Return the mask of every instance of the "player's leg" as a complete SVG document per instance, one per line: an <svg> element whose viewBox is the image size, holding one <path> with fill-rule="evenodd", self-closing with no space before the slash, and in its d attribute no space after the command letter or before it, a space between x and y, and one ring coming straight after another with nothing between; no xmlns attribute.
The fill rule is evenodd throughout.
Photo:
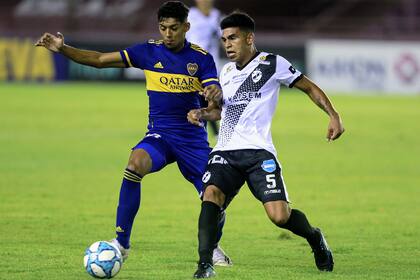
<svg viewBox="0 0 420 280"><path fill-rule="evenodd" d="M199 255L198 268L194 274L194 278L208 278L214 276L215 272L212 265L212 258L217 238L218 224L220 220L221 209L226 207L237 193L245 180L240 172L229 164L227 156L222 152L215 152L210 155L210 159L208 163L207 170L203 176L203 182L205 186L199 219L199 229L198 233L199 245Z"/></svg>
<svg viewBox="0 0 420 280"><path fill-rule="evenodd" d="M152 137L147 137L134 147L131 154L126 168L124 172L124 177L121 186L116 218L116 231L117 237L114 243L119 247L123 254L124 259L126 259L128 255L128 250L130 246L130 240L131 232L135 217L140 206L141 192L141 180L146 174L158 171L164 167L168 162L168 155L165 142L163 140Z"/></svg>
<svg viewBox="0 0 420 280"><path fill-rule="evenodd" d="M200 196L202 196L204 184L203 185L202 178L205 171L211 150L208 146L207 142L201 142L203 143L186 144L182 143L173 145L173 150L176 155L177 163L182 174L187 180L194 184L195 187ZM217 229L217 237L213 254L213 264L220 266L231 266L232 262L228 255L224 251L219 244L223 233L223 229L226 217L225 209L221 209L220 217Z"/></svg>
<svg viewBox="0 0 420 280"><path fill-rule="evenodd" d="M293 233L306 239L314 251L317 267L321 270L332 270L333 264L332 254L327 245L324 238L319 230L311 226L305 214L299 210L290 208L289 204L287 190L282 175L281 167L273 155L266 151L261 151L255 157L256 161L254 166L248 176L247 181L249 186L255 197L262 202L268 216L273 223L279 227L290 230Z"/></svg>
<svg viewBox="0 0 420 280"><path fill-rule="evenodd" d="M280 201L271 201L264 203L264 207L268 216L272 222L281 228L287 229L297 235L306 239L313 251L316 265L319 270L332 271L334 263L332 253L320 229L311 226L305 214L299 210L290 208L288 202L279 200Z"/></svg>

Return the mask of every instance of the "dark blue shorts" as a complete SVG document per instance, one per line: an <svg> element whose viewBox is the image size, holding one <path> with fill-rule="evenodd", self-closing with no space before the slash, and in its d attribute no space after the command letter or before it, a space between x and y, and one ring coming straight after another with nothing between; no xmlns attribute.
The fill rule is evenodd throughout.
<svg viewBox="0 0 420 280"><path fill-rule="evenodd" d="M201 196L203 189L202 177L205 171L209 155L211 151L207 141L197 142L187 142L176 139L163 133L157 133L149 132L137 145L132 148L133 150L138 149L144 149L150 156L152 160L152 168L150 173L157 172L170 163L177 162L179 169L184 177L190 182L193 183L200 196Z"/></svg>

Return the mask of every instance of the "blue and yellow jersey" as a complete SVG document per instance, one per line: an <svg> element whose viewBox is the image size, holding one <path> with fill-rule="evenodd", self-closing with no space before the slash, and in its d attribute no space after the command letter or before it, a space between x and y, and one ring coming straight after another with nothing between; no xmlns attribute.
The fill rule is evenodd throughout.
<svg viewBox="0 0 420 280"><path fill-rule="evenodd" d="M149 129L154 129L173 130L167 132L177 132L188 130L193 133L197 133L197 129L204 130L192 125L187 122L187 114L190 110L203 107L203 97L199 94L205 86L213 84L219 84L215 64L211 55L199 47L186 41L183 49L176 53L170 50L161 41L150 40L146 43L136 45L120 51L123 60L127 67L136 67L144 70L146 81L147 93L149 97Z"/></svg>

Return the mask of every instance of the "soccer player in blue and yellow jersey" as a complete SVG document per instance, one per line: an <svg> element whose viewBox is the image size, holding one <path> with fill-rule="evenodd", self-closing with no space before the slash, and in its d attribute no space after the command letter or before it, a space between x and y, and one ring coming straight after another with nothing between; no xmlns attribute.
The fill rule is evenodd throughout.
<svg viewBox="0 0 420 280"><path fill-rule="evenodd" d="M203 107L203 102L218 102L221 98L221 92L214 61L211 55L196 45L189 43L185 38L190 25L187 21L189 8L179 1L170 1L163 4L157 12L160 33L163 40L150 40L146 43L135 45L118 52L104 53L74 48L64 44L64 36L58 32L57 35L46 33L37 41L36 46L42 46L52 51L61 53L73 61L98 68L115 67L136 67L145 70L147 93L149 97L149 122L147 135L133 148L123 178L117 211L116 228L117 238L112 241L120 248L125 260L130 246L130 238L133 222L140 205L141 179L147 174L159 171L170 163L177 162L180 170L184 177L194 185L201 196L203 184L201 179L206 166L210 149L207 140L207 133L204 126L196 126L189 123L186 116L190 110ZM229 265L231 261L215 243L215 255L222 252L224 257L224 262L219 262L220 265ZM219 238L224 222L224 213L220 213Z"/></svg>

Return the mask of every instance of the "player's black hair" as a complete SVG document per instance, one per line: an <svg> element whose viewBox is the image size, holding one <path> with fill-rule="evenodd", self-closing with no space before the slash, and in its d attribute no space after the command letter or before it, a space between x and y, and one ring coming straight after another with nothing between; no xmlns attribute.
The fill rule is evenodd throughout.
<svg viewBox="0 0 420 280"><path fill-rule="evenodd" d="M220 26L222 30L227 28L234 27L238 27L242 30L250 32L254 32L255 30L255 23L252 17L247 14L247 13L239 11L234 11L223 19L220 24Z"/></svg>
<svg viewBox="0 0 420 280"><path fill-rule="evenodd" d="M166 18L174 18L178 20L180 22L185 22L187 19L189 11L189 8L183 3L179 1L167 1L160 7L157 14L158 20L159 22Z"/></svg>

